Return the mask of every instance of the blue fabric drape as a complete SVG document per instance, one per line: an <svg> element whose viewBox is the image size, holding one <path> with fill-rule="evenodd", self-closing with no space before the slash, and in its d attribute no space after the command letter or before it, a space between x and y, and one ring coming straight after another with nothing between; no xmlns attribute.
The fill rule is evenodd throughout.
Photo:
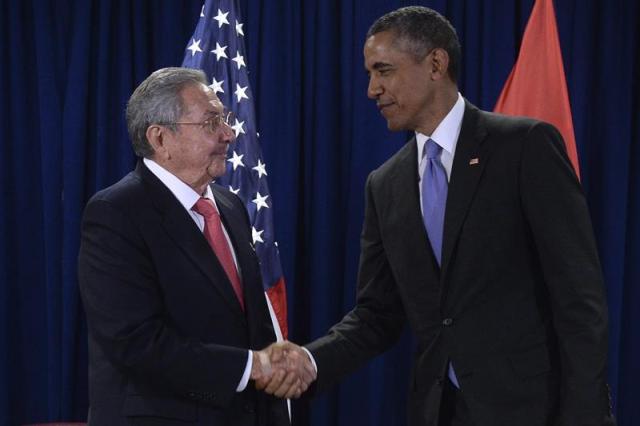
<svg viewBox="0 0 640 426"><path fill-rule="evenodd" d="M0 188L0 424L13 425L41 421L85 419L87 406L87 367L86 326L77 290L76 271L80 218L85 203L94 192L116 181L132 168L134 161L124 123L124 106L133 88L155 68L178 65L200 14L201 0L170 1L0 0ZM366 98L367 79L362 64L362 48L367 27L383 13L408 4L425 4L445 14L457 29L463 46L461 92L481 108L491 110L514 63L533 0L423 1L375 0L242 0L249 68L258 122L272 193L275 223L288 290L291 339L301 343L321 335L353 306L363 210L363 188L366 175L402 146L408 135L390 133L372 102ZM562 0L555 3L584 187L588 198L606 280L610 312L610 379L620 426L640 425L640 393L634 383L640 383L640 253L640 56L640 4L635 1ZM411 348L407 333L393 349L348 378L343 384L309 404L297 404L296 424L320 425L404 425L404 403Z"/></svg>

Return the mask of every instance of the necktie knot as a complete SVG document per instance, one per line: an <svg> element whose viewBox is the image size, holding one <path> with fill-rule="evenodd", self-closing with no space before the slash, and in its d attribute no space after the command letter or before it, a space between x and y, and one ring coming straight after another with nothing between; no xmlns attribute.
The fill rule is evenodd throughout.
<svg viewBox="0 0 640 426"><path fill-rule="evenodd" d="M427 159L432 159L437 157L441 151L443 149L432 139L428 139L426 143L426 145L425 150Z"/></svg>
<svg viewBox="0 0 640 426"><path fill-rule="evenodd" d="M195 211L206 218L209 218L218 215L217 210L212 201L206 198L202 197L194 204L195 205L191 208Z"/></svg>

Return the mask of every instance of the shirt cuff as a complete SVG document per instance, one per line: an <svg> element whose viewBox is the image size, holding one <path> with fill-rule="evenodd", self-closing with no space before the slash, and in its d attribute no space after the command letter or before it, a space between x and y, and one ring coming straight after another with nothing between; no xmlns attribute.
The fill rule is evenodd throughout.
<svg viewBox="0 0 640 426"><path fill-rule="evenodd" d="M252 365L253 361L252 350L248 350L248 357L246 366L242 377L235 392L243 392L246 388L251 375Z"/></svg>
<svg viewBox="0 0 640 426"><path fill-rule="evenodd" d="M317 375L318 370L317 365L314 358L311 353L308 349L302 346L301 347L307 354L312 363L316 373Z"/></svg>

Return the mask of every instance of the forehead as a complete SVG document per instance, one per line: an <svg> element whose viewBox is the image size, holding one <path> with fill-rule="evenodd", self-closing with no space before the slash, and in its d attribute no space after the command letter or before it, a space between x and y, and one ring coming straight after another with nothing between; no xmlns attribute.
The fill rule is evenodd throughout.
<svg viewBox="0 0 640 426"><path fill-rule="evenodd" d="M400 45L397 41L397 37L392 31L383 31L370 36L366 41L363 49L365 66L366 70L372 70L385 65L389 65L393 66L412 59L410 55L402 50Z"/></svg>
<svg viewBox="0 0 640 426"><path fill-rule="evenodd" d="M221 112L223 109L223 105L211 88L201 83L189 85L182 89L181 93L185 109L185 115L200 114L209 114Z"/></svg>

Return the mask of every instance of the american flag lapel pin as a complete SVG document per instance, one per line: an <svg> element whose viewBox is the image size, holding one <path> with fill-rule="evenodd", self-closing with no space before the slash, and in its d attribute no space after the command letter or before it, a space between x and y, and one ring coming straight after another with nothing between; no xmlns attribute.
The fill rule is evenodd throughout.
<svg viewBox="0 0 640 426"><path fill-rule="evenodd" d="M477 157L470 159L469 164L470 165L475 165L479 164L479 158Z"/></svg>

